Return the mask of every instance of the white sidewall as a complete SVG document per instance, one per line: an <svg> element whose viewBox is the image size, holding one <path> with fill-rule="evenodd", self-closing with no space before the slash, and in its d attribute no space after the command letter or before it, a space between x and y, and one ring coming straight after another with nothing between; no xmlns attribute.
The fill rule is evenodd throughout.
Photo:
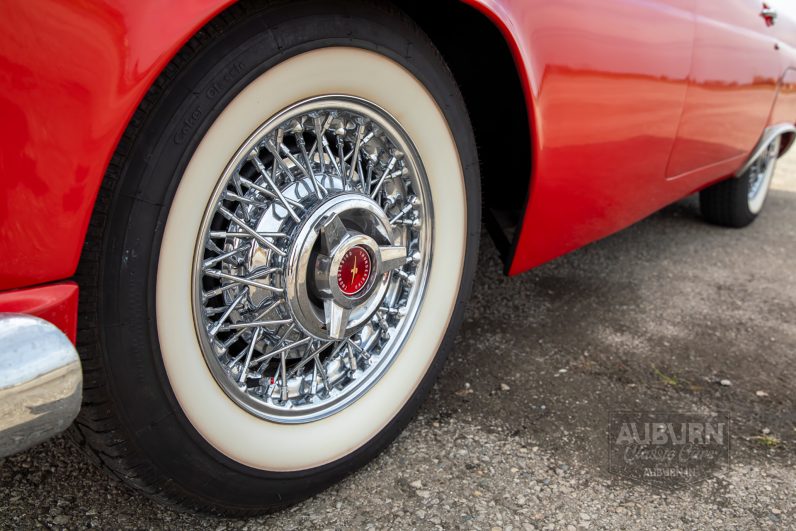
<svg viewBox="0 0 796 531"><path fill-rule="evenodd" d="M377 53L355 48L323 48L293 57L267 71L245 88L217 118L194 153L181 180L169 213L159 257L156 298L160 346L169 381L182 409L196 430L215 448L237 462L258 469L273 471L294 471L316 467L344 457L371 440L402 409L426 373L448 328L460 287L466 244L466 200L464 179L456 144L443 114L424 86L401 65ZM434 215L432 257L425 295L412 330L389 369L367 393L342 411L319 421L295 425L273 423L248 414L225 395L207 367L195 330L191 303L193 258L204 212L219 179L232 157L253 131L283 109L303 99L330 94L352 95L371 101L392 114L413 141L428 175Z"/></svg>
<svg viewBox="0 0 796 531"><path fill-rule="evenodd" d="M763 207L768 194L776 167L777 155L769 159L766 167L764 180L758 193L753 197L748 199L748 207L750 212L755 215L759 214ZM778 155L782 136L779 136L773 139L761 156L768 156L775 153Z"/></svg>
<svg viewBox="0 0 796 531"><path fill-rule="evenodd" d="M771 184L775 170L776 164L776 159L772 161L766 169L763 183L761 183L761 187L757 194L753 197L748 199L748 207L750 212L756 215L761 212L767 197Z"/></svg>

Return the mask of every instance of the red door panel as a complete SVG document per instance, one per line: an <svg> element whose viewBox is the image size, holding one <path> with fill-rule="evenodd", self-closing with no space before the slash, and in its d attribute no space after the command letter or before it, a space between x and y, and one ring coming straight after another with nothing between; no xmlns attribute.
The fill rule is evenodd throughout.
<svg viewBox="0 0 796 531"><path fill-rule="evenodd" d="M760 14L763 4L760 0L698 0L698 12L691 79L682 120L667 171L667 177L675 177L700 168L738 157L743 158L753 149L767 123L782 69L772 30Z"/></svg>

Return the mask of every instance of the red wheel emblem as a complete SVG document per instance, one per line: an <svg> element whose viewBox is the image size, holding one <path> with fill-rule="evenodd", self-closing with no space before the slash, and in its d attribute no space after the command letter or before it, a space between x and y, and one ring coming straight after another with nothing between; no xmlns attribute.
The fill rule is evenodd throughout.
<svg viewBox="0 0 796 531"><path fill-rule="evenodd" d="M342 293L348 296L354 295L361 291L366 285L371 273L371 259L369 254L363 247L355 246L348 250L343 257L338 270L337 277L338 286Z"/></svg>

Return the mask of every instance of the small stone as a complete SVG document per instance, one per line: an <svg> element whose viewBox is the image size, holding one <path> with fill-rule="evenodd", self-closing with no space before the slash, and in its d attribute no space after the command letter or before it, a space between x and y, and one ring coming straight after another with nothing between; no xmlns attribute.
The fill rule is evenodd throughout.
<svg viewBox="0 0 796 531"><path fill-rule="evenodd" d="M782 511L776 508L771 508L771 512L776 515L780 515Z"/></svg>
<svg viewBox="0 0 796 531"><path fill-rule="evenodd" d="M772 431L768 428L763 428L762 431L763 434L766 435L770 434L771 432Z"/></svg>
<svg viewBox="0 0 796 531"><path fill-rule="evenodd" d="M474 392L469 382L465 382L464 387L465 388L458 390L455 394L459 396L464 396L470 394Z"/></svg>
<svg viewBox="0 0 796 531"><path fill-rule="evenodd" d="M416 494L422 498L429 498L431 494L431 492L427 490L418 490L417 489Z"/></svg>
<svg viewBox="0 0 796 531"><path fill-rule="evenodd" d="M53 522L58 525L65 525L69 523L69 519L67 516L63 515L58 515L54 517Z"/></svg>
<svg viewBox="0 0 796 531"><path fill-rule="evenodd" d="M482 493L480 491L476 490L472 492L475 497L481 497L482 495Z"/></svg>
<svg viewBox="0 0 796 531"><path fill-rule="evenodd" d="M563 374L568 372L568 369L564 368L560 369L558 371L559 374Z"/></svg>
<svg viewBox="0 0 796 531"><path fill-rule="evenodd" d="M510 390L510 386L504 383L501 383L500 386L500 390L503 391L508 391Z"/></svg>
<svg viewBox="0 0 796 531"><path fill-rule="evenodd" d="M421 480L417 480L410 483L411 488L412 487L415 489L421 489L423 485Z"/></svg>
<svg viewBox="0 0 796 531"><path fill-rule="evenodd" d="M731 386L732 384L732 382L728 379L724 379L720 380L720 385L725 386Z"/></svg>
<svg viewBox="0 0 796 531"><path fill-rule="evenodd" d="M590 515L586 513L580 513L579 515L581 520L582 520L586 521L591 520L591 515Z"/></svg>
<svg viewBox="0 0 796 531"><path fill-rule="evenodd" d="M755 392L755 393L757 397L768 397L769 395L766 391L760 390L759 390Z"/></svg>

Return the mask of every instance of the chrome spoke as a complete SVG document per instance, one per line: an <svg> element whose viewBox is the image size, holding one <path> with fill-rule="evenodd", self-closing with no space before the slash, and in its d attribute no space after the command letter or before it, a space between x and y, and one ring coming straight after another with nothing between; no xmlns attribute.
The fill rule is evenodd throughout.
<svg viewBox="0 0 796 531"><path fill-rule="evenodd" d="M278 349L272 351L254 360L253 359L253 363L260 363L295 348L306 344L310 342L310 337L305 337L305 338L289 344L282 347Z"/></svg>
<svg viewBox="0 0 796 531"><path fill-rule="evenodd" d="M261 186L241 177L240 182L244 185L258 191L267 197L273 199L279 199L276 194ZM301 203L294 200L287 199L287 203L291 206L298 209L303 210L303 206Z"/></svg>
<svg viewBox="0 0 796 531"><path fill-rule="evenodd" d="M285 252L280 249L274 244L261 235L253 229L250 228L244 221L240 219L231 212L222 206L223 207L219 207L219 211L224 217L233 222L245 232L259 243L275 252L281 256L285 256Z"/></svg>
<svg viewBox="0 0 796 531"><path fill-rule="evenodd" d="M331 342L323 342L319 347L314 349L312 344L308 345L307 354L300 362L293 367L287 377L292 377L306 366L310 362L314 360L321 352L331 344ZM331 354L334 355L335 351Z"/></svg>
<svg viewBox="0 0 796 531"><path fill-rule="evenodd" d="M228 330L235 330L247 328L257 328L290 324L292 323L292 319L282 319L280 320L271 320L247 322L243 322L231 324L222 325L221 330L227 331Z"/></svg>
<svg viewBox="0 0 796 531"><path fill-rule="evenodd" d="M241 290L240 294L234 300L226 309L219 320L215 322L209 331L210 336L215 337L225 322L238 305L242 302L244 297L246 294L245 290Z"/></svg>
<svg viewBox="0 0 796 531"><path fill-rule="evenodd" d="M239 383L243 383L246 378L253 353L260 334L260 329L258 328L254 333L253 337L246 351L246 357L242 367L238 381Z"/></svg>
<svg viewBox="0 0 796 531"><path fill-rule="evenodd" d="M289 202L285 198L278 187L276 185L260 160L255 149L252 155L252 161L262 176L270 186L273 192L290 215L296 222L300 222L300 219L292 208ZM281 158L275 157L275 165L279 160L281 163Z"/></svg>
<svg viewBox="0 0 796 531"><path fill-rule="evenodd" d="M419 205L419 200L415 197L410 197L405 205L400 209L399 213L395 215L391 220L390 218L390 223L394 225L402 219L405 215L414 210L415 206Z"/></svg>
<svg viewBox="0 0 796 531"><path fill-rule="evenodd" d="M247 277L239 277L215 270L205 270L203 273L208 276L216 278L229 280L236 284L241 284L247 286L255 287L276 293L280 293L284 290L278 287L251 279Z"/></svg>
<svg viewBox="0 0 796 531"><path fill-rule="evenodd" d="M395 155L390 160L387 166L382 173L375 187L370 194L372 198L375 198L379 192L385 180L390 174L395 164L397 163L398 159Z"/></svg>
<svg viewBox="0 0 796 531"><path fill-rule="evenodd" d="M307 169L316 195L318 199L322 199L324 194L328 193L317 180L315 172L313 170L313 165L311 159L311 155L307 152L303 134L303 129L294 133L297 144L299 147Z"/></svg>
<svg viewBox="0 0 796 531"><path fill-rule="evenodd" d="M251 246L248 244L236 249L212 258L208 259L203 262L203 268L207 268L212 266L233 256L238 254L249 250ZM211 235L212 238L212 232Z"/></svg>
<svg viewBox="0 0 796 531"><path fill-rule="evenodd" d="M207 292L203 292L202 297L203 301L206 301L233 288L240 287L240 283L235 281L240 277L234 277L234 280L217 288ZM247 280L256 280L269 275L276 271L281 271L281 268L270 268L272 269L261 270L244 277ZM204 268L202 273L206 274L209 269ZM209 276L213 276L213 272L207 275ZM221 278L223 277L217 276L214 278Z"/></svg>

